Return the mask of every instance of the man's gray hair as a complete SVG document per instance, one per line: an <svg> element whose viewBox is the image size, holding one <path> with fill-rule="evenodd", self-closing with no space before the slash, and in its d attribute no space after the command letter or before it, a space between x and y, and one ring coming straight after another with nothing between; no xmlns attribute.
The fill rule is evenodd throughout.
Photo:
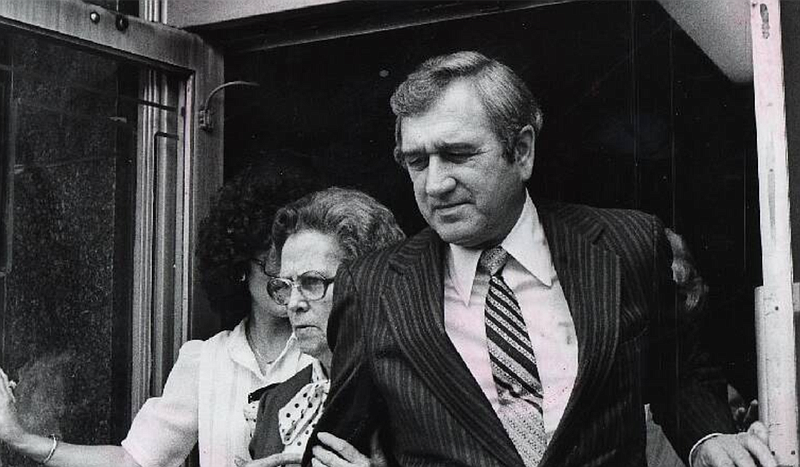
<svg viewBox="0 0 800 467"><path fill-rule="evenodd" d="M276 250L280 252L288 237L301 231L314 231L329 235L336 239L344 255L343 260L352 260L365 253L383 248L405 238L391 211L372 197L358 190L332 187L305 196L281 208L276 214L273 224L272 235Z"/></svg>
<svg viewBox="0 0 800 467"><path fill-rule="evenodd" d="M489 121L504 147L504 156L510 160L513 156L513 150L519 131L527 125L531 125L537 137L543 123L543 113L538 102L524 82L507 66L478 52L470 51L462 51L429 59L424 62L400 84L390 99L390 105L396 117L395 134L396 145L395 157L402 166L403 161L399 160L399 148L401 144L401 123L403 118L421 114L429 110L441 96L446 88L457 80L466 79L474 86L484 106Z"/></svg>

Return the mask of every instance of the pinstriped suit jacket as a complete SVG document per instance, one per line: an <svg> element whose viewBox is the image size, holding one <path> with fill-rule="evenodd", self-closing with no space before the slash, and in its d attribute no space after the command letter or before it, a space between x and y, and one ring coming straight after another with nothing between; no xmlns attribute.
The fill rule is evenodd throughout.
<svg viewBox="0 0 800 467"><path fill-rule="evenodd" d="M611 210L539 201L536 205L576 328L579 347L578 374L568 405L540 466L644 466L645 438L643 404L650 401L654 416L684 459L697 439L711 432L728 432L733 429L725 402L711 393L701 378L704 363L686 320L675 311L670 269L671 253L660 222L654 217L635 211ZM446 246L430 228L403 243L340 268L337 275L328 334L333 353L331 394L318 430L333 432L367 453L371 433L380 426L391 461L404 466L460 465L469 466L524 466L493 409L445 333L443 314L443 258Z"/></svg>

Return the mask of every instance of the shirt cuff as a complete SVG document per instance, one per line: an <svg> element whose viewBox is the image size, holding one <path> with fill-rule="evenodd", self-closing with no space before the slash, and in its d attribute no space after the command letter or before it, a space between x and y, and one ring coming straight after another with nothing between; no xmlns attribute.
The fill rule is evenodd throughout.
<svg viewBox="0 0 800 467"><path fill-rule="evenodd" d="M722 433L712 433L703 437L694 444L690 451L689 456L689 467L693 467L694 458L696 449L704 442L712 438L722 435Z"/></svg>

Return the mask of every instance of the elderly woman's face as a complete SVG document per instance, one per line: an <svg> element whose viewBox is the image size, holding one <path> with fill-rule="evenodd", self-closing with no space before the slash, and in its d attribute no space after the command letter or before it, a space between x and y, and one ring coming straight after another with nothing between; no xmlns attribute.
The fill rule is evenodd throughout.
<svg viewBox="0 0 800 467"><path fill-rule="evenodd" d="M281 251L280 277L296 281L301 275L319 273L327 279L333 278L341 261L342 252L336 239L329 235L313 231L301 231L288 237ZM292 287L287 306L290 321L302 351L317 358L329 351L326 335L327 324L332 306L333 283L329 285L321 298L308 297L296 285Z"/></svg>
<svg viewBox="0 0 800 467"><path fill-rule="evenodd" d="M271 298L267 292L267 283L270 276L277 276L279 271L278 258L273 248L256 255L250 263L250 271L247 277L248 287L252 300L252 309L253 313L264 312L274 317L287 318L287 313L286 307L277 303Z"/></svg>

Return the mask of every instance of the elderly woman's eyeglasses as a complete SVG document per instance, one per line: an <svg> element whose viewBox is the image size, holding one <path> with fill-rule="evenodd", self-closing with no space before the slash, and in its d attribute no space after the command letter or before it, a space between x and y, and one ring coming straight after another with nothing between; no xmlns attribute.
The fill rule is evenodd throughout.
<svg viewBox="0 0 800 467"><path fill-rule="evenodd" d="M322 299L327 292L328 287L335 280L326 278L322 273L315 271L308 271L293 279L274 277L270 278L267 284L267 290L269 295L280 305L287 305L289 301L293 288L297 288L301 294L306 300L313 301Z"/></svg>

